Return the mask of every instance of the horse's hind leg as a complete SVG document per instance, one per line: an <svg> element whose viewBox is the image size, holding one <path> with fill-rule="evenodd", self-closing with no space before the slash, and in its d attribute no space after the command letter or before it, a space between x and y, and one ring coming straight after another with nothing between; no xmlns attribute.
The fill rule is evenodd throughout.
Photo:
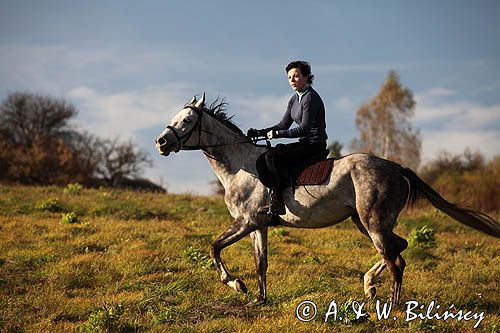
<svg viewBox="0 0 500 333"><path fill-rule="evenodd" d="M373 300L376 294L376 285L378 277L386 267L385 261L382 259L374 264L370 270L365 273L364 278L364 292L367 297ZM360 231L371 240L372 240L367 230L362 223L358 215L354 215L350 217Z"/></svg>
<svg viewBox="0 0 500 333"><path fill-rule="evenodd" d="M221 281L238 292L247 293L247 289L244 283L240 280L233 277L228 271L224 265L220 257L221 251L226 247L236 242L257 229L256 225L248 223L242 220L238 219L233 222L230 228L219 237L212 245L210 255L219 273Z"/></svg>
<svg viewBox="0 0 500 333"><path fill-rule="evenodd" d="M401 252L407 248L408 244L406 240L399 236L393 233L394 241L395 241L396 251L398 254L395 260L394 259L394 264L397 269L398 274L400 274L400 282L395 281L393 288L393 302L397 304L399 302L402 284L402 279L406 263L402 256L401 257Z"/></svg>
<svg viewBox="0 0 500 333"><path fill-rule="evenodd" d="M390 231L385 233L379 232L370 232L370 234L378 251L382 256L385 263L393 278L393 284L391 288L392 294L392 303L398 304L399 302L402 284L403 273L406 263L400 254L407 246L407 241Z"/></svg>
<svg viewBox="0 0 500 333"><path fill-rule="evenodd" d="M386 267L386 265L384 259L382 259L378 261L378 262L374 264L370 270L365 273L364 278L364 292L367 297L371 299L374 299L376 294L376 284L378 281L378 277Z"/></svg>

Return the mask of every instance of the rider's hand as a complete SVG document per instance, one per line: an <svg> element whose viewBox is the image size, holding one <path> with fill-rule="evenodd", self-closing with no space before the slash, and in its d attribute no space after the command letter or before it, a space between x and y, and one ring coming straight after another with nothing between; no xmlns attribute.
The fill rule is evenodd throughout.
<svg viewBox="0 0 500 333"><path fill-rule="evenodd" d="M277 134L275 130L269 130L266 134L267 139L272 139L277 137Z"/></svg>
<svg viewBox="0 0 500 333"><path fill-rule="evenodd" d="M250 128L247 132L247 136L250 137L256 137L260 136L258 134L258 130L253 128Z"/></svg>
<svg viewBox="0 0 500 333"><path fill-rule="evenodd" d="M255 137L266 136L266 130L264 129L259 129L259 130L252 128L250 128L247 132L247 136L250 137Z"/></svg>

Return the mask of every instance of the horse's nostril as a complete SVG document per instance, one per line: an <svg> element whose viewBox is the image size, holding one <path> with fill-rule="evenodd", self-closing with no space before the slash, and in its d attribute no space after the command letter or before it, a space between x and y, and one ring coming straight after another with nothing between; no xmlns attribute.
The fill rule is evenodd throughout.
<svg viewBox="0 0 500 333"><path fill-rule="evenodd" d="M160 138L156 140L156 143L160 145L161 146L165 145L167 142L164 138Z"/></svg>

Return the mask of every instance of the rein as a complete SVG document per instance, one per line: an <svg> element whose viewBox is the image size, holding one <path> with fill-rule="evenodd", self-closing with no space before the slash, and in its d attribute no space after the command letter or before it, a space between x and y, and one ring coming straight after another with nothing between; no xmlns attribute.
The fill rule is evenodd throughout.
<svg viewBox="0 0 500 333"><path fill-rule="evenodd" d="M182 150L196 150L206 148L222 147L223 146L236 145L240 144L253 143L260 141L267 140L266 138L257 138L253 139L230 143L217 144L209 145L186 146L183 146Z"/></svg>
<svg viewBox="0 0 500 333"><path fill-rule="evenodd" d="M271 144L267 138L254 138L247 140L237 142L207 145L200 145L199 143L201 139L201 133L204 132L209 134L213 134L215 133L202 129L201 122L203 111L196 107L192 105L186 105L185 108L188 108L194 111L199 117L196 124L189 132L184 134L180 136L175 128L170 125L166 127L171 130L174 134L177 140L177 146L178 150L198 150L206 148L211 148L242 144L251 143L255 143L259 141L266 140L268 148ZM185 146L181 140L187 137L184 142L187 142L195 130L198 130L198 145L192 146Z"/></svg>

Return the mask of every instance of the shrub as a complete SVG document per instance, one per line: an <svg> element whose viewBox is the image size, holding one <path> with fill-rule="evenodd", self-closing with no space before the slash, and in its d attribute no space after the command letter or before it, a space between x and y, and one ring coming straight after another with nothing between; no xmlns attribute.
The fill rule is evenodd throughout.
<svg viewBox="0 0 500 333"><path fill-rule="evenodd" d="M51 198L41 201L36 204L36 208L39 210L51 212L60 212L64 210L58 199L52 198Z"/></svg>
<svg viewBox="0 0 500 333"><path fill-rule="evenodd" d="M487 162L484 161L484 157L479 152L473 153L467 150L461 155L452 155L448 153L444 153L435 160L430 162L420 170L420 174L423 180L427 182L449 201L461 204L479 211L488 212L500 212L500 202L498 198L500 194L500 156L497 155Z"/></svg>
<svg viewBox="0 0 500 333"><path fill-rule="evenodd" d="M436 246L435 233L434 229L426 225L425 225L417 229L413 229L409 236L408 241L409 246L415 248L419 247L420 248L433 248Z"/></svg>
<svg viewBox="0 0 500 333"><path fill-rule="evenodd" d="M67 212L69 213L62 214L62 217L61 222L64 224L71 224L78 223L79 221L79 219L76 213L74 212Z"/></svg>
<svg viewBox="0 0 500 333"><path fill-rule="evenodd" d="M84 187L81 184L77 183L71 183L73 184L68 184L64 190L64 193L74 194L77 195L81 194L82 191Z"/></svg>

